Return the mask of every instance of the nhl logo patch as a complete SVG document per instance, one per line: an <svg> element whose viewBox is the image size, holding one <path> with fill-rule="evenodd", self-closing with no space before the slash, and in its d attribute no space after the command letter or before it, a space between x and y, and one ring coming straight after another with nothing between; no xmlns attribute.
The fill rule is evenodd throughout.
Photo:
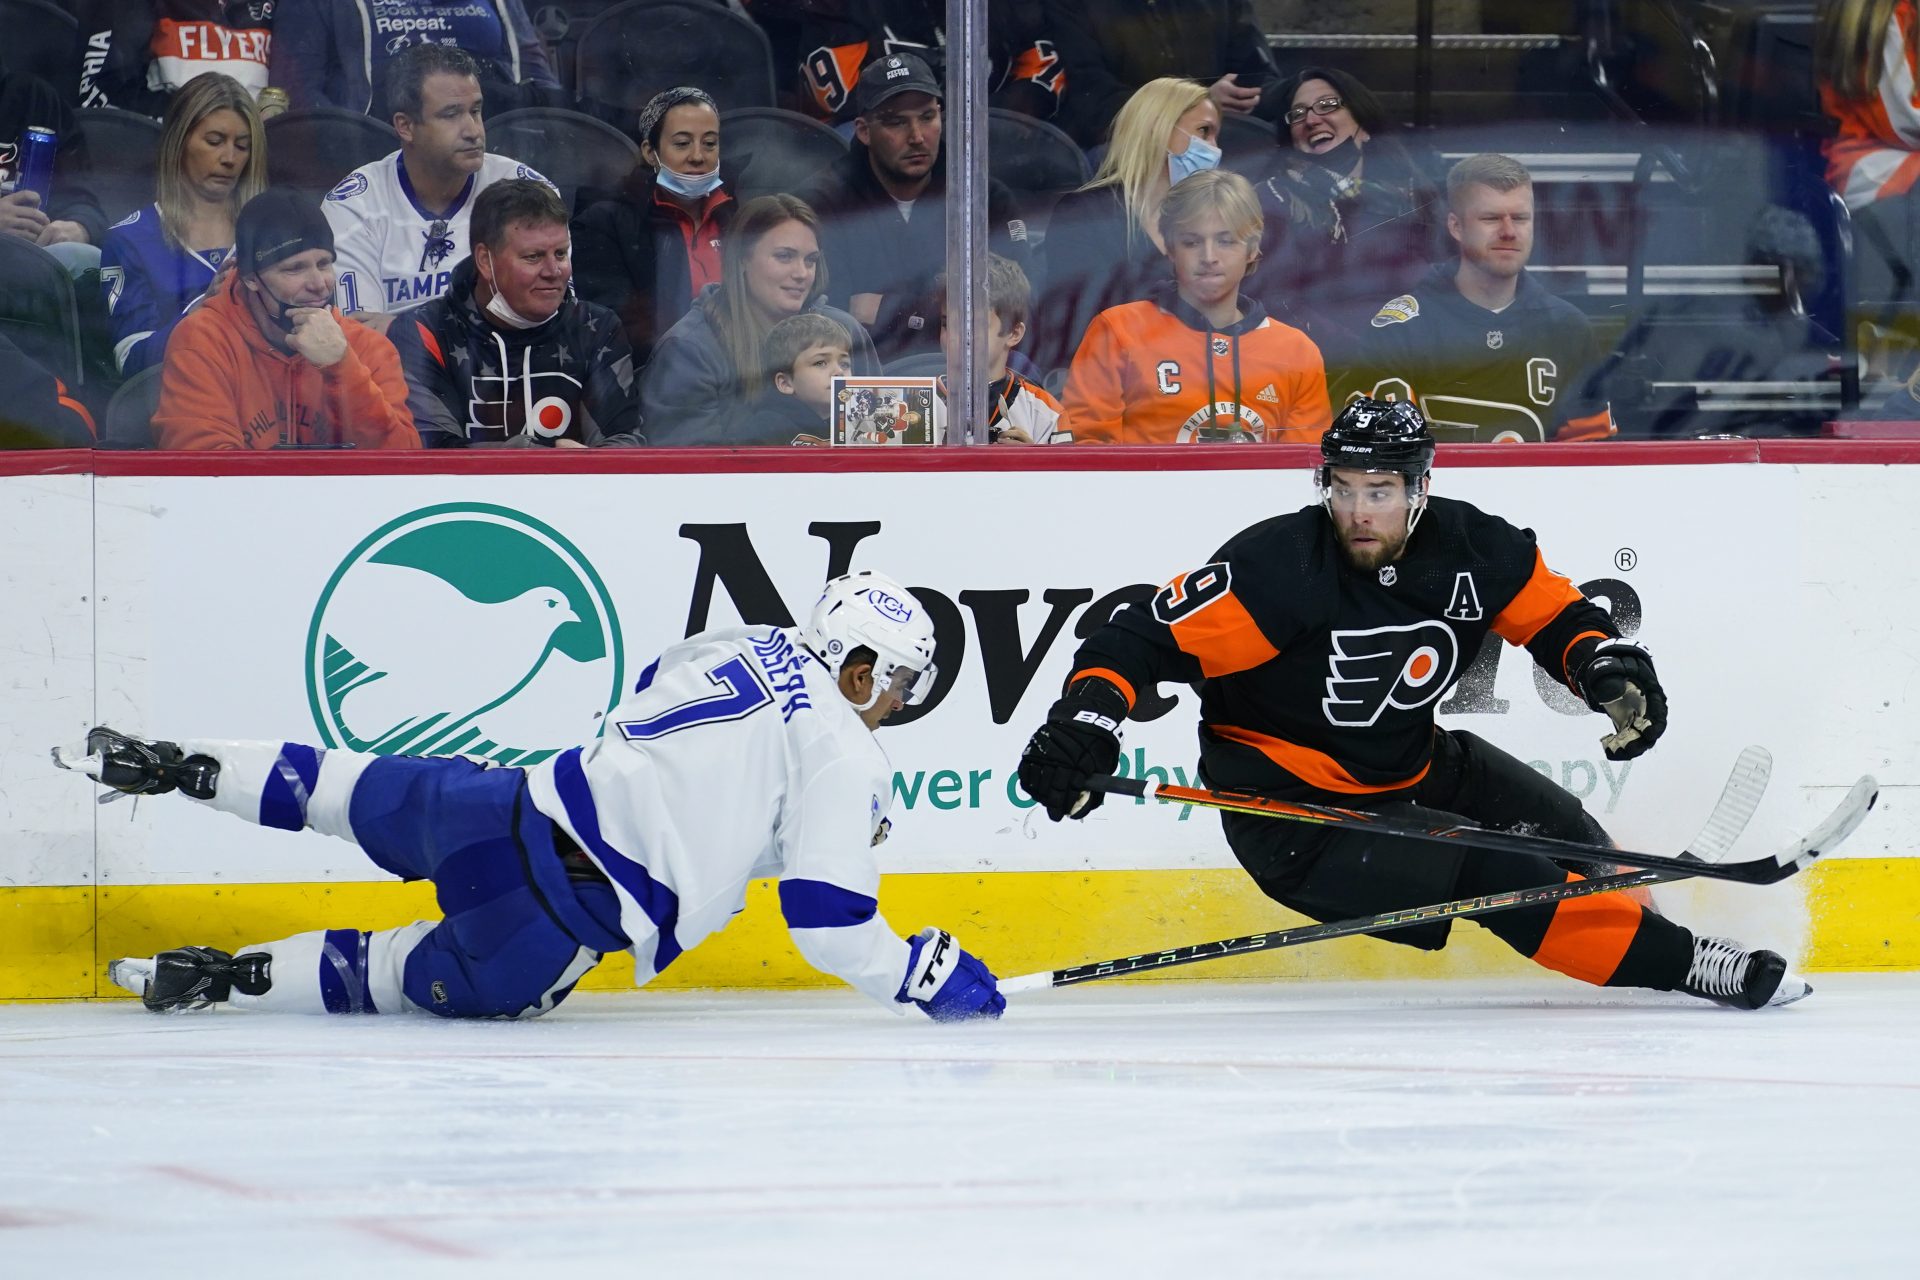
<svg viewBox="0 0 1920 1280"><path fill-rule="evenodd" d="M1420 313L1419 301L1413 295L1407 294L1395 298L1384 304L1371 320L1371 327L1384 328L1394 324L1403 323L1417 317Z"/></svg>
<svg viewBox="0 0 1920 1280"><path fill-rule="evenodd" d="M1379 584L1383 586L1393 586L1397 581L1397 568L1390 564L1380 569L1378 573Z"/></svg>
<svg viewBox="0 0 1920 1280"><path fill-rule="evenodd" d="M1225 356L1229 354L1230 345L1227 338L1216 336L1211 339L1210 348L1214 356Z"/></svg>
<svg viewBox="0 0 1920 1280"><path fill-rule="evenodd" d="M1486 344L1489 349L1497 350L1502 348L1504 344L1504 336L1503 331L1493 330L1486 333Z"/></svg>

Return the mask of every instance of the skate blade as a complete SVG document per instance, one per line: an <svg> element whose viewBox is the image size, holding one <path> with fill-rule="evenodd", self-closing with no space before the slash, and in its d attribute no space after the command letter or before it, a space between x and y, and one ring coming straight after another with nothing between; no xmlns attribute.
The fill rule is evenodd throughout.
<svg viewBox="0 0 1920 1280"><path fill-rule="evenodd" d="M1790 970L1784 974L1776 991L1765 1007L1772 1008L1782 1007L1803 1000L1812 993L1813 987L1802 978Z"/></svg>
<svg viewBox="0 0 1920 1280"><path fill-rule="evenodd" d="M138 997L144 998L154 971L154 961L150 958L121 958L110 962L107 975L116 985Z"/></svg>

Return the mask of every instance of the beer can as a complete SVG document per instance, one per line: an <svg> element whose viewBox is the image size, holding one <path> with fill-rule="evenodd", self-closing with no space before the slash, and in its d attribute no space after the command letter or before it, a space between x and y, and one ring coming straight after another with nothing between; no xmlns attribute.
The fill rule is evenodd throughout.
<svg viewBox="0 0 1920 1280"><path fill-rule="evenodd" d="M56 131L43 126L29 126L24 130L20 140L18 161L19 171L17 190L33 190L39 195L42 208L47 204L50 192L57 139Z"/></svg>
<svg viewBox="0 0 1920 1280"><path fill-rule="evenodd" d="M285 113L290 107L290 97L285 89L275 86L267 86L260 90L257 99L259 113L263 120Z"/></svg>

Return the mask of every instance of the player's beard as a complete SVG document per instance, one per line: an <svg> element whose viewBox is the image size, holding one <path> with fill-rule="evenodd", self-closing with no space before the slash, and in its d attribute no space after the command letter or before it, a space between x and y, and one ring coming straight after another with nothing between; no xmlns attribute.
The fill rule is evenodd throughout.
<svg viewBox="0 0 1920 1280"><path fill-rule="evenodd" d="M1341 533L1341 550L1352 567L1363 572L1374 571L1398 558L1407 544L1408 536L1407 531L1403 529L1396 534L1389 534L1383 531L1373 531L1376 541L1366 548L1357 548L1350 542L1348 533Z"/></svg>

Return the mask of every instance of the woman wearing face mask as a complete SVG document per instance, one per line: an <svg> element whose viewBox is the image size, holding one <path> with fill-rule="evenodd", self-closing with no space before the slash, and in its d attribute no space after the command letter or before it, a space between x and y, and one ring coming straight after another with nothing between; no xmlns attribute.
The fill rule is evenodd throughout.
<svg viewBox="0 0 1920 1280"><path fill-rule="evenodd" d="M754 401L765 391L764 344L769 330L782 319L805 312L824 314L839 322L852 338L852 366L855 375L875 375L882 372L868 331L846 312L826 305L827 267L819 247L819 219L809 205L793 196L782 194L756 198L742 206L723 247L720 281L706 286L691 309L658 340L641 385L641 405L649 440L657 446L726 445L748 442L739 435Z"/></svg>
<svg viewBox="0 0 1920 1280"><path fill-rule="evenodd" d="M715 101L699 88L679 87L657 94L641 112L638 129L643 160L617 192L581 192L572 229L576 268L575 287L582 299L613 309L620 317L638 364L646 363L658 338L685 314L703 288L720 280L723 243L738 210L721 157L719 116Z"/></svg>
<svg viewBox="0 0 1920 1280"><path fill-rule="evenodd" d="M1279 160L1258 188L1267 228L1262 248L1267 263L1250 290L1272 310L1284 303L1313 327L1316 339L1336 344L1439 252L1436 235L1444 217L1439 193L1398 138L1381 104L1355 77L1334 68L1310 67L1295 74L1277 90L1287 108L1278 128Z"/></svg>
<svg viewBox="0 0 1920 1280"><path fill-rule="evenodd" d="M1033 357L1044 371L1068 364L1094 317L1105 309L1146 297L1168 274L1159 231L1159 210L1169 191L1182 180L1218 166L1220 115L1204 84L1168 76L1148 82L1129 98L1114 120L1109 146L1096 176L1083 188L1062 198L1048 222L1040 306L1035 319Z"/></svg>

